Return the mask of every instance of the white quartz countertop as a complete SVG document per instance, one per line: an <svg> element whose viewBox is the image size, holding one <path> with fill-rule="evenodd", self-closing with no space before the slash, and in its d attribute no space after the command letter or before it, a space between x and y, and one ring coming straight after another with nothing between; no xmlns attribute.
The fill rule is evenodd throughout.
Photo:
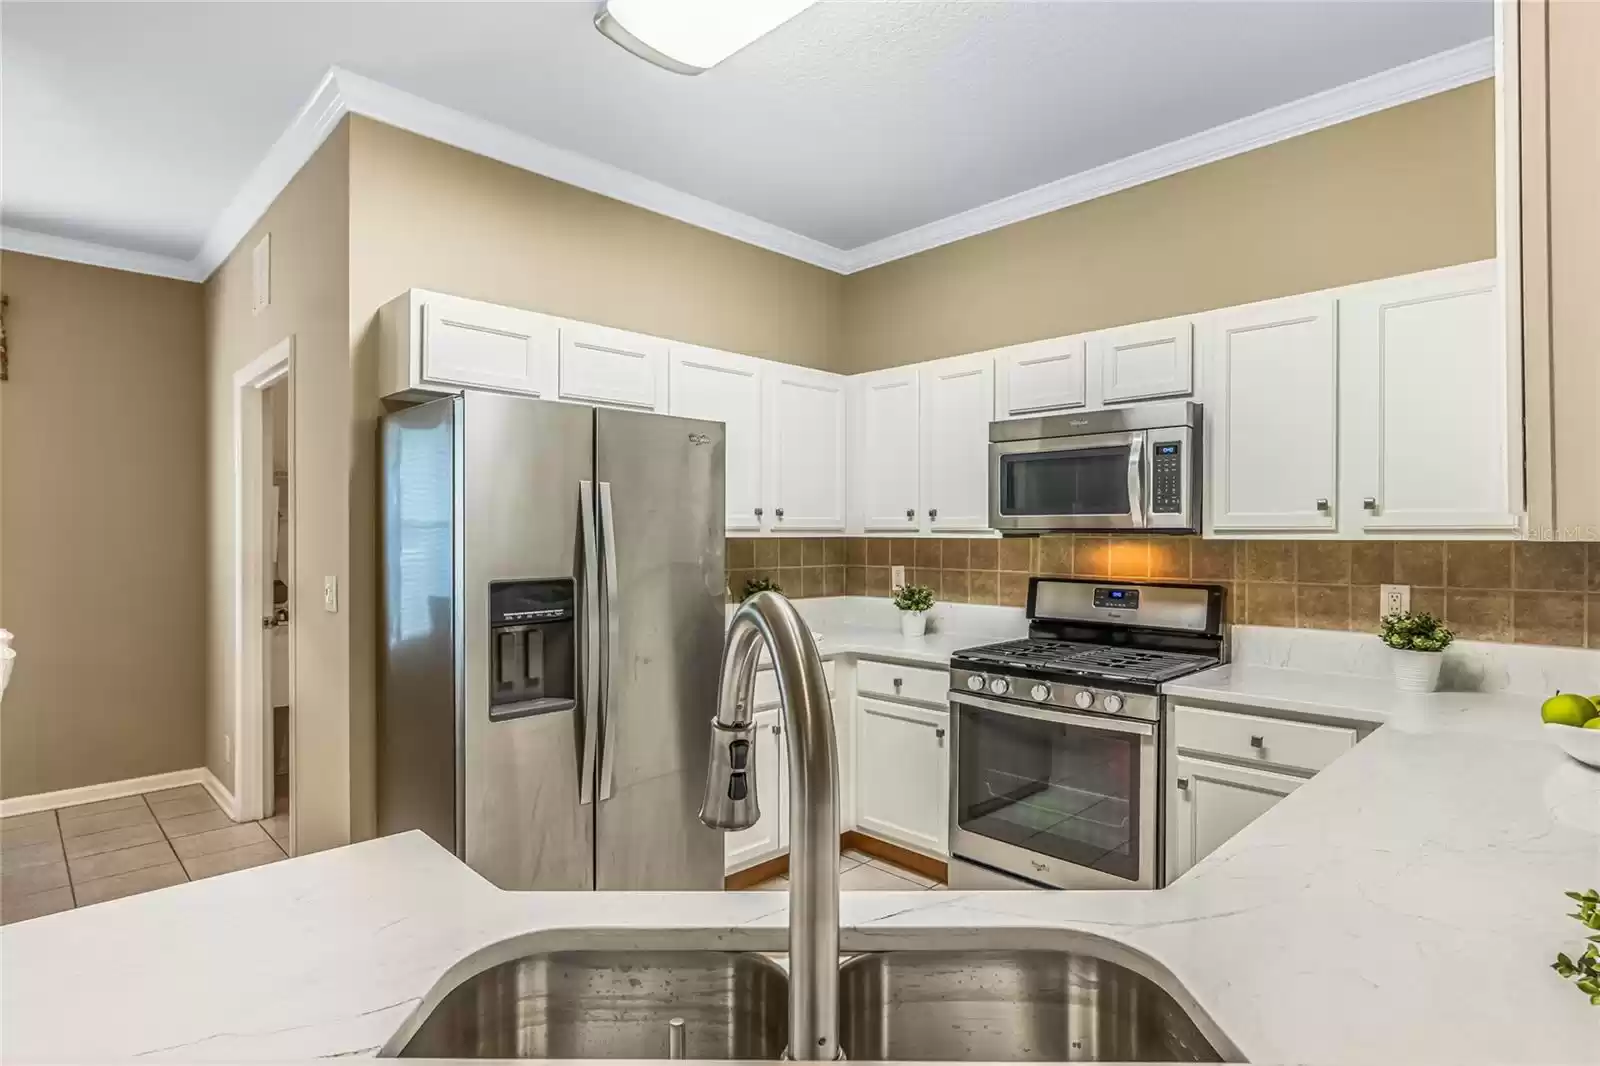
<svg viewBox="0 0 1600 1066"><path fill-rule="evenodd" d="M1223 668L1184 682L1184 694L1318 714L1364 715L1382 724L1374 733L1163 891L848 893L842 898L843 948L1053 946L1101 952L1166 984L1225 1049L1258 1063L1600 1063L1600 1011L1547 967L1556 954L1582 942L1562 891L1600 885L1600 777L1550 746L1526 697L1443 694L1410 698L1357 685L1330 696L1326 683L1262 668ZM160 1059L286 1061L393 1051L440 996L467 975L536 949L713 945L733 949L782 950L788 898L778 893L510 893L493 888L420 833L410 833L0 928L0 1058L7 1061ZM871 638L818 626L831 651L940 663L951 648L932 635L926 652L883 632Z"/></svg>

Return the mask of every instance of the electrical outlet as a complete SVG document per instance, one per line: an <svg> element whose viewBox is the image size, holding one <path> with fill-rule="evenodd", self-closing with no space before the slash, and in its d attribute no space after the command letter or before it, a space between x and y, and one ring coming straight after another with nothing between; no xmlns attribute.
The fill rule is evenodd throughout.
<svg viewBox="0 0 1600 1066"><path fill-rule="evenodd" d="M905 568L903 565L891 566L891 587L896 589L902 587L906 584L906 577Z"/></svg>
<svg viewBox="0 0 1600 1066"><path fill-rule="evenodd" d="M329 613L336 613L338 609L338 589L337 576L324 576L323 593L323 602L324 610Z"/></svg>
<svg viewBox="0 0 1600 1066"><path fill-rule="evenodd" d="M1380 587L1380 619L1392 614L1409 612L1410 608L1410 587L1406 585L1385 584Z"/></svg>

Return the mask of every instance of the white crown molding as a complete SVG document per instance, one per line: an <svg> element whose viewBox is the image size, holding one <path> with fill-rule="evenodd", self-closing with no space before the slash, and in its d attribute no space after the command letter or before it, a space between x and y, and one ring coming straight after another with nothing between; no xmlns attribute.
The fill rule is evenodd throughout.
<svg viewBox="0 0 1600 1066"><path fill-rule="evenodd" d="M1175 141L850 250L844 273L853 273L1265 146L1494 76L1494 39L1486 38L1255 114Z"/></svg>
<svg viewBox="0 0 1600 1066"><path fill-rule="evenodd" d="M192 262L10 228L0 228L0 248L159 276L203 281L228 257L345 115L354 113L841 274L850 274L1137 185L1493 76L1493 38L1485 38L991 203L852 249L839 249L643 177L335 67L327 75L216 220Z"/></svg>
<svg viewBox="0 0 1600 1066"><path fill-rule="evenodd" d="M194 263L183 259L124 249L12 227L0 227L0 248L8 251L144 274L191 281L196 280Z"/></svg>

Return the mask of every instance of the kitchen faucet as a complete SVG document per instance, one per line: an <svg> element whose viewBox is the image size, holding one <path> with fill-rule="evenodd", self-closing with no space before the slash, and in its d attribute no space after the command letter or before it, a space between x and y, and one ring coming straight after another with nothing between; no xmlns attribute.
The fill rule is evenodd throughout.
<svg viewBox="0 0 1600 1066"><path fill-rule="evenodd" d="M826 680L812 634L788 598L766 590L746 600L734 613L726 636L705 798L699 818L708 826L725 831L749 828L759 819L752 719L755 673L763 646L772 658L787 732L791 789L789 1059L830 1062L840 1057L838 1042L839 889L838 766L834 727Z"/></svg>

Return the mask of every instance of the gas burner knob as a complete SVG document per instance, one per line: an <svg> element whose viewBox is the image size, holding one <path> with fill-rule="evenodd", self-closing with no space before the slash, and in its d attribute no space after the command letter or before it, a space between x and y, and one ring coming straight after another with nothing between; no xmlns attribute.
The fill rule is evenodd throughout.
<svg viewBox="0 0 1600 1066"><path fill-rule="evenodd" d="M985 687L985 682L983 676L976 674L972 674L966 680L966 684L969 690L974 691L982 691Z"/></svg>
<svg viewBox="0 0 1600 1066"><path fill-rule="evenodd" d="M998 696L1007 694L1010 688L1009 681L1003 677L997 677L990 680L988 684L989 691L993 694Z"/></svg>
<svg viewBox="0 0 1600 1066"><path fill-rule="evenodd" d="M1034 684L1030 690L1030 695L1033 700L1037 702L1046 702L1050 696L1050 690L1048 686L1044 684Z"/></svg>
<svg viewBox="0 0 1600 1066"><path fill-rule="evenodd" d="M1114 694L1108 694L1104 699L1104 707L1107 712L1115 714L1121 712L1124 707L1124 701L1121 696Z"/></svg>
<svg viewBox="0 0 1600 1066"><path fill-rule="evenodd" d="M1079 708L1088 709L1092 707L1094 702L1094 696L1092 692L1086 691L1079 691L1074 698L1074 702Z"/></svg>

